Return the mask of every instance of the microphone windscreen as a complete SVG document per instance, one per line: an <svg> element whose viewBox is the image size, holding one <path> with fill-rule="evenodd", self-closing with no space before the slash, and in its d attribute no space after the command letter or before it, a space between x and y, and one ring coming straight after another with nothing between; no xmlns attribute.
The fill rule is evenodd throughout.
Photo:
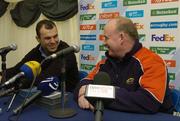
<svg viewBox="0 0 180 121"><path fill-rule="evenodd" d="M16 50L17 49L17 45L15 44L11 44L10 47L12 50Z"/></svg>
<svg viewBox="0 0 180 121"><path fill-rule="evenodd" d="M45 96L49 95L55 91L57 91L59 86L59 82L60 82L58 78L59 77L51 77L47 78L39 83L37 87L39 91L40 89L42 91L42 95Z"/></svg>
<svg viewBox="0 0 180 121"><path fill-rule="evenodd" d="M27 62L21 66L20 70L23 72L24 72L26 78L30 80L31 80L35 79L33 78L40 74L41 70L40 63L39 63L36 61L29 61Z"/></svg>
<svg viewBox="0 0 180 121"><path fill-rule="evenodd" d="M109 73L103 72L101 72L101 71L97 73L94 78L93 84L102 85L110 85L111 84L111 80L108 74Z"/></svg>

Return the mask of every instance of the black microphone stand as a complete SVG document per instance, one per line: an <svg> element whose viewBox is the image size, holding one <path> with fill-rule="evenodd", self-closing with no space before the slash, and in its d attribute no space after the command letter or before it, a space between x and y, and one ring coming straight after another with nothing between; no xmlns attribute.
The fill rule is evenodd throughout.
<svg viewBox="0 0 180 121"><path fill-rule="evenodd" d="M51 117L58 118L68 118L76 115L77 114L76 111L70 108L65 108L65 87L66 73L65 64L65 60L64 56L61 56L62 63L61 74L62 72L61 79L61 107L59 108L54 109L49 112L49 114Z"/></svg>
<svg viewBox="0 0 180 121"><path fill-rule="evenodd" d="M104 106L103 102L99 99L96 101L95 108L95 113L94 111L95 115L95 121L103 121L103 117L102 119L103 116Z"/></svg>
<svg viewBox="0 0 180 121"><path fill-rule="evenodd" d="M3 54L1 55L2 63L2 76L1 83L0 84L4 84L2 83L6 82L6 54L8 53Z"/></svg>

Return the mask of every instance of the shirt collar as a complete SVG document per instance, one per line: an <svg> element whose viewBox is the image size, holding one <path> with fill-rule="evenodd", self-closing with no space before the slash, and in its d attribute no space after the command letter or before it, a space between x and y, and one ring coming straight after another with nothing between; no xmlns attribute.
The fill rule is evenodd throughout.
<svg viewBox="0 0 180 121"><path fill-rule="evenodd" d="M43 50L43 49L40 45L39 50L41 54L41 56L46 58L47 56Z"/></svg>

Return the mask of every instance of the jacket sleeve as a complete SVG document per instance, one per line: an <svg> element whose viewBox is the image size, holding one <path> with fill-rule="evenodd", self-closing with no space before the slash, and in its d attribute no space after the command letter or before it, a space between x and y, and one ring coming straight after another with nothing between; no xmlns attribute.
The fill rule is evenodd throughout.
<svg viewBox="0 0 180 121"><path fill-rule="evenodd" d="M104 64L106 60L105 59L100 61L99 61L94 68L87 76L88 77L86 77L81 80L80 81L76 87L75 91L74 92L74 98L77 103L78 98L79 90L81 87L81 86L91 84L94 79L94 77L100 70L101 63L102 64Z"/></svg>

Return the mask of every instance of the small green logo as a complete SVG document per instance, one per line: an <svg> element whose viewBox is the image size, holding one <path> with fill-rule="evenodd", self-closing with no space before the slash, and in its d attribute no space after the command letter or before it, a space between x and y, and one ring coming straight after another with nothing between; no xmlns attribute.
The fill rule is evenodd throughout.
<svg viewBox="0 0 180 121"><path fill-rule="evenodd" d="M84 15L80 15L80 21L89 20L95 20L96 18L96 14L82 14Z"/></svg>
<svg viewBox="0 0 180 121"><path fill-rule="evenodd" d="M175 73L168 73L169 79L171 80L175 80Z"/></svg>
<svg viewBox="0 0 180 121"><path fill-rule="evenodd" d="M168 8L164 9L152 9L151 12L151 16L158 16L171 15L178 15L178 8Z"/></svg>
<svg viewBox="0 0 180 121"><path fill-rule="evenodd" d="M95 66L96 65L85 64L81 64L80 68L86 70L92 70Z"/></svg>
<svg viewBox="0 0 180 121"><path fill-rule="evenodd" d="M107 51L108 50L104 45L100 45L99 47L99 51Z"/></svg>
<svg viewBox="0 0 180 121"><path fill-rule="evenodd" d="M123 0L123 6L129 6L138 5L147 4L147 0Z"/></svg>
<svg viewBox="0 0 180 121"><path fill-rule="evenodd" d="M172 55L176 53L176 47L150 47L150 50L154 52L154 53L161 54L167 54Z"/></svg>
<svg viewBox="0 0 180 121"><path fill-rule="evenodd" d="M105 24L99 24L99 30L104 30L104 28Z"/></svg>
<svg viewBox="0 0 180 121"><path fill-rule="evenodd" d="M130 79L126 80L126 84L130 85L134 84L134 80L136 79L133 78L128 78Z"/></svg>

